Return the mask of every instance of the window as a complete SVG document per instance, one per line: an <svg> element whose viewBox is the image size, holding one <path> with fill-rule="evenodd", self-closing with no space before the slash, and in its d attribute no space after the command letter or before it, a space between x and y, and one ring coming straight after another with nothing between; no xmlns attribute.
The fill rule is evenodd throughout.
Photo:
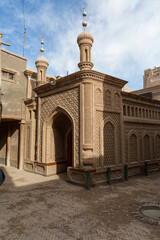
<svg viewBox="0 0 160 240"><path fill-rule="evenodd" d="M11 71L2 69L2 80L11 81L12 82L16 82L16 73Z"/></svg>
<svg viewBox="0 0 160 240"><path fill-rule="evenodd" d="M2 78L7 78L7 72L2 71Z"/></svg>
<svg viewBox="0 0 160 240"><path fill-rule="evenodd" d="M9 79L12 80L13 80L13 76L15 76L13 74L9 73Z"/></svg>

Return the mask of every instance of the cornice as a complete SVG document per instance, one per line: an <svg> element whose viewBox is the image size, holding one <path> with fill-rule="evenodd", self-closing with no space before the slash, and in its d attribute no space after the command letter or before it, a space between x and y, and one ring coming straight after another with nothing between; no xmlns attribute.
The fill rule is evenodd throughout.
<svg viewBox="0 0 160 240"><path fill-rule="evenodd" d="M36 70L28 69L24 71L25 76L30 77L36 79L37 77L37 71ZM57 77L49 75L46 75L46 81L49 82L49 79L52 78L57 79L58 78L62 78L59 76Z"/></svg>
<svg viewBox="0 0 160 240"><path fill-rule="evenodd" d="M30 99L25 99L24 102L26 105L32 104L36 104L36 98L28 98Z"/></svg>
<svg viewBox="0 0 160 240"><path fill-rule="evenodd" d="M137 118L139 117L136 118L134 117L129 117L123 116L123 121L126 122L134 123L138 124L142 123L140 124L147 124L160 125L159 119L158 121L157 119L155 120L146 118L148 119Z"/></svg>
<svg viewBox="0 0 160 240"><path fill-rule="evenodd" d="M133 93L123 92L122 90L122 98L123 102L133 102L138 104L138 103L142 104L153 105L153 103L155 107L155 104L159 106L157 107L160 107L160 101L153 99L147 98L143 96L134 94Z"/></svg>
<svg viewBox="0 0 160 240"><path fill-rule="evenodd" d="M71 85L70 86L72 87L73 84L79 83L84 81L85 80L98 81L109 84L109 85L113 85L118 87L121 88L128 82L126 81L121 79L105 74L92 70L83 70L66 76L56 80L56 85L52 86L52 85L48 83L42 86L36 88L33 90L37 93L35 94L41 94L47 91L51 91L57 89L59 89L63 87Z"/></svg>
<svg viewBox="0 0 160 240"><path fill-rule="evenodd" d="M1 51L8 54L21 59L25 61L27 61L27 59L21 56L16 54L4 49L1 49Z"/></svg>
<svg viewBox="0 0 160 240"><path fill-rule="evenodd" d="M130 92L134 94L139 94L144 93L151 92L155 91L160 90L160 85L156 85L158 86L149 87L142 89Z"/></svg>

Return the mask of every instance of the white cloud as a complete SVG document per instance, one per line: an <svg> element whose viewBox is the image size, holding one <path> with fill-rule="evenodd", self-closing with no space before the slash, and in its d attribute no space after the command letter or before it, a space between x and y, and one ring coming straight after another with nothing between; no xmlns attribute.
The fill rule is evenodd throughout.
<svg viewBox="0 0 160 240"><path fill-rule="evenodd" d="M160 60L157 52L160 52L160 48L159 44L160 34L159 26L160 22L160 17L158 9L160 8L160 2L156 0L152 1L148 0L107 0L109 1L103 0L98 1L94 0L89 0L88 2L89 14L92 14L89 18L91 31L95 39L95 43L93 47L93 55L96 69L113 75L118 74L118 76L130 81L129 85L134 88L142 87L139 82L139 79L135 80L134 76L138 78L141 74L141 83L144 68L152 67L160 64Z"/></svg>
<svg viewBox="0 0 160 240"><path fill-rule="evenodd" d="M92 61L94 64L94 69L129 81L129 87L134 88L141 88L144 69L160 65L160 46L159 42L160 36L160 13L159 15L160 4L160 0L88 0L86 9L87 13L87 20L88 24L87 31L91 32L95 40L92 49ZM51 75L65 75L68 71L71 73L78 70L77 65L79 61L79 49L76 40L78 35L82 30L81 22L83 21L82 16L83 1L75 0L66 1L64 6L64 1L46 0L44 5L41 0L26 0L26 21L27 29L25 54L28 59L28 67L35 68L34 63L39 54L41 36L42 30L44 34L45 50L44 55L48 58L50 66L47 72ZM11 38L14 43L15 48L12 48L14 52L18 50L21 55L23 42L23 26L21 6L14 4L14 10L12 17L13 23L7 28L4 23L0 29L4 31L6 35L10 36L17 35ZM14 1L8 0L0 0L0 6L6 3L8 7ZM21 24L21 27L16 27Z"/></svg>

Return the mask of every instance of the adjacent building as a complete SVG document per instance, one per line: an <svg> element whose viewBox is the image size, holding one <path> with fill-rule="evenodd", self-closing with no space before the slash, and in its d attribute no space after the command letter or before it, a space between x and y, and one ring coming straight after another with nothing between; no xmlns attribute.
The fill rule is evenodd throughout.
<svg viewBox="0 0 160 240"><path fill-rule="evenodd" d="M0 127L0 134L1 138L0 145L0 163L7 164L5 165L16 167L23 168L23 152L22 154L23 146L23 129L25 121L25 107L23 101L26 97L27 91L27 79L23 72L26 70L27 60L20 56L10 52L3 49L1 51L1 91L2 111L2 115Z"/></svg>

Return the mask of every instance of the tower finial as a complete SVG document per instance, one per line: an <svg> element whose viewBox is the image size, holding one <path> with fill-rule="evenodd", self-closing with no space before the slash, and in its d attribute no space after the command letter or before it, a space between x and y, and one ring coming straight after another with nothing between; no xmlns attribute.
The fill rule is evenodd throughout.
<svg viewBox="0 0 160 240"><path fill-rule="evenodd" d="M84 19L82 23L83 28L84 26L84 32L86 27L87 27L87 23L85 19L85 18L87 15L86 11L85 10L87 4L86 3L85 1L84 8L83 7L84 10L83 15Z"/></svg>
<svg viewBox="0 0 160 240"><path fill-rule="evenodd" d="M43 47L44 43L43 38L43 32L42 35L41 46L40 50L41 54L41 56L43 56L44 48Z"/></svg>

